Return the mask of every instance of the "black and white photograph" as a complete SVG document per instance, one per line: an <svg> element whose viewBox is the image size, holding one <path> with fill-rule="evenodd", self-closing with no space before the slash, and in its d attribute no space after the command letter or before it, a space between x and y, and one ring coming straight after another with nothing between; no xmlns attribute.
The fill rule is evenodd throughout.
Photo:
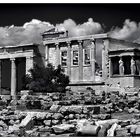
<svg viewBox="0 0 140 140"><path fill-rule="evenodd" d="M65 3L0 3L0 137L140 137L140 3Z"/></svg>

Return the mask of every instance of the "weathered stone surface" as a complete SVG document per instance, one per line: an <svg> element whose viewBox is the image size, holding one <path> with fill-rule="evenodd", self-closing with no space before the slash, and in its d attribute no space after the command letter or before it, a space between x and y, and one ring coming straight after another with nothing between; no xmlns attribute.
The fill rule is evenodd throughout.
<svg viewBox="0 0 140 140"><path fill-rule="evenodd" d="M42 132L51 132L52 130L50 127L46 126L41 128L37 131Z"/></svg>
<svg viewBox="0 0 140 140"><path fill-rule="evenodd" d="M7 109L3 109L1 113L2 114L8 114L9 110Z"/></svg>
<svg viewBox="0 0 140 140"><path fill-rule="evenodd" d="M65 134L60 134L56 136L59 137L71 137L74 136L72 137L76 136L75 133L67 133Z"/></svg>
<svg viewBox="0 0 140 140"><path fill-rule="evenodd" d="M52 125L55 125L59 124L60 120L52 120Z"/></svg>
<svg viewBox="0 0 140 140"><path fill-rule="evenodd" d="M21 136L31 137L35 137L39 136L38 128L35 128L31 130L26 130L24 134L24 135Z"/></svg>
<svg viewBox="0 0 140 140"><path fill-rule="evenodd" d="M18 116L19 120L20 120L24 119L27 115L27 113L19 113Z"/></svg>
<svg viewBox="0 0 140 140"><path fill-rule="evenodd" d="M46 118L48 120L52 119L52 117L53 113L47 113Z"/></svg>
<svg viewBox="0 0 140 140"><path fill-rule="evenodd" d="M40 132L38 136L41 137L49 137L50 136L50 132Z"/></svg>
<svg viewBox="0 0 140 140"><path fill-rule="evenodd" d="M50 102L42 100L40 101L41 103L41 109L44 110L49 110L50 108L53 104L53 102Z"/></svg>
<svg viewBox="0 0 140 140"><path fill-rule="evenodd" d="M4 130L8 129L8 125L7 127L6 123L4 123L1 119L0 124L0 125L3 129Z"/></svg>
<svg viewBox="0 0 140 140"><path fill-rule="evenodd" d="M27 137L31 137L34 132L33 130L27 130L27 132L26 130L24 135Z"/></svg>
<svg viewBox="0 0 140 140"><path fill-rule="evenodd" d="M103 120L95 121L95 124L101 126L99 125L103 125L107 123L111 125L115 123L118 123L120 121L117 119L109 119L107 120Z"/></svg>
<svg viewBox="0 0 140 140"><path fill-rule="evenodd" d="M106 110L104 106L101 106L100 108L100 112L101 114L105 114L106 112Z"/></svg>
<svg viewBox="0 0 140 140"><path fill-rule="evenodd" d="M14 120L10 120L9 123L11 125L12 125L16 122Z"/></svg>
<svg viewBox="0 0 140 140"><path fill-rule="evenodd" d="M4 131L0 132L0 137L5 137L9 136L7 131Z"/></svg>
<svg viewBox="0 0 140 140"><path fill-rule="evenodd" d="M63 124L67 123L66 122L66 119L62 119L61 122Z"/></svg>
<svg viewBox="0 0 140 140"><path fill-rule="evenodd" d="M139 113L139 110L134 108L130 108L129 110L128 108L128 113Z"/></svg>
<svg viewBox="0 0 140 140"><path fill-rule="evenodd" d="M119 124L115 123L111 126L111 128L107 130L107 136L109 137L113 137L115 133L115 131L118 125Z"/></svg>
<svg viewBox="0 0 140 140"><path fill-rule="evenodd" d="M98 133L100 129L100 126L90 124L92 123L86 120L79 120L77 123L77 127L76 125L77 129L77 135L83 136L84 135L93 136L97 136Z"/></svg>
<svg viewBox="0 0 140 140"><path fill-rule="evenodd" d="M134 135L135 133L135 131L137 127L137 125L129 125L125 127L129 130L130 130L131 135Z"/></svg>
<svg viewBox="0 0 140 140"><path fill-rule="evenodd" d="M83 107L83 113L86 114L90 111L86 108L88 107Z"/></svg>
<svg viewBox="0 0 140 140"><path fill-rule="evenodd" d="M71 106L70 105L69 110L70 113L81 114L82 112L82 108L83 110L82 106Z"/></svg>
<svg viewBox="0 0 140 140"><path fill-rule="evenodd" d="M81 114L80 117L82 119L87 119L89 116L89 114Z"/></svg>
<svg viewBox="0 0 140 140"><path fill-rule="evenodd" d="M52 127L53 130L55 134L59 134L66 133L74 132L75 130L75 126L71 124L60 124L62 125L57 125Z"/></svg>
<svg viewBox="0 0 140 140"><path fill-rule="evenodd" d="M116 136L119 137L125 137L130 135L128 131L128 128L119 128L121 129L116 129Z"/></svg>
<svg viewBox="0 0 140 140"><path fill-rule="evenodd" d="M39 112L41 113L37 113L36 118L40 120L44 120L46 117L47 113L43 112Z"/></svg>
<svg viewBox="0 0 140 140"><path fill-rule="evenodd" d="M69 119L74 119L74 114L69 114Z"/></svg>
<svg viewBox="0 0 140 140"><path fill-rule="evenodd" d="M44 120L44 124L47 126L51 126L52 125L52 121L50 120Z"/></svg>
<svg viewBox="0 0 140 140"><path fill-rule="evenodd" d="M23 94L20 99L21 100L22 100L26 101L28 97L28 95L24 94Z"/></svg>
<svg viewBox="0 0 140 140"><path fill-rule="evenodd" d="M75 118L78 119L80 119L80 114L75 114Z"/></svg>
<svg viewBox="0 0 140 140"><path fill-rule="evenodd" d="M60 113L54 113L56 114L52 115L52 119L59 120L60 118L60 120L64 118L64 116Z"/></svg>
<svg viewBox="0 0 140 140"><path fill-rule="evenodd" d="M20 125L16 125L16 124L12 126L9 126L8 133L13 133L14 131L18 131L19 132L20 131L19 126Z"/></svg>
<svg viewBox="0 0 140 140"><path fill-rule="evenodd" d="M52 105L50 109L50 112L55 113L57 113L61 106L59 105Z"/></svg>
<svg viewBox="0 0 140 140"><path fill-rule="evenodd" d="M67 106L63 106L59 109L58 113L59 112L63 114L68 114L68 110L70 108Z"/></svg>
<svg viewBox="0 0 140 140"><path fill-rule="evenodd" d="M139 135L140 137L140 126L139 124L136 128L135 133L135 135Z"/></svg>
<svg viewBox="0 0 140 140"><path fill-rule="evenodd" d="M65 120L68 120L69 118L69 116L67 114L65 117Z"/></svg>
<svg viewBox="0 0 140 140"><path fill-rule="evenodd" d="M136 119L140 119L140 114L134 114L134 118Z"/></svg>
<svg viewBox="0 0 140 140"><path fill-rule="evenodd" d="M21 121L20 126L21 127L27 128L25 129L27 130L31 130L29 129L33 128L34 124L34 119L33 121L34 114L30 114L30 113Z"/></svg>
<svg viewBox="0 0 140 140"><path fill-rule="evenodd" d="M107 136L107 130L108 130L110 126L111 125L107 123L103 125L102 125L98 133L98 137L103 137Z"/></svg>
<svg viewBox="0 0 140 140"><path fill-rule="evenodd" d="M124 126L130 125L130 120L121 120L120 122L119 120L119 125L121 125L121 127L126 127Z"/></svg>
<svg viewBox="0 0 140 140"><path fill-rule="evenodd" d="M7 115L9 116L5 116L5 120L15 120L19 119L17 115Z"/></svg>
<svg viewBox="0 0 140 140"><path fill-rule="evenodd" d="M0 131L3 131L3 127L1 125L0 127Z"/></svg>
<svg viewBox="0 0 140 140"><path fill-rule="evenodd" d="M109 114L100 114L99 113L98 118L102 120L111 119L111 115Z"/></svg>

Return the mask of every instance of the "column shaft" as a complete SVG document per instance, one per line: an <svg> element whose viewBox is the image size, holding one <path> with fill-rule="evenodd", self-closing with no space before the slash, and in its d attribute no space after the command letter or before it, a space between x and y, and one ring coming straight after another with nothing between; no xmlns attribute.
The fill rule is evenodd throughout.
<svg viewBox="0 0 140 140"><path fill-rule="evenodd" d="M95 61L96 51L96 50L95 46L96 48L95 43L92 39L91 55L91 80L94 81L95 81Z"/></svg>
<svg viewBox="0 0 140 140"><path fill-rule="evenodd" d="M0 94L2 94L2 88L1 90L2 86L2 60L0 60Z"/></svg>
<svg viewBox="0 0 140 140"><path fill-rule="evenodd" d="M113 72L112 73L113 70L112 65L111 58L109 58L109 77L112 76Z"/></svg>
<svg viewBox="0 0 140 140"><path fill-rule="evenodd" d="M120 57L119 64L119 73L120 75L124 75L124 66L123 62L122 57Z"/></svg>
<svg viewBox="0 0 140 140"><path fill-rule="evenodd" d="M105 46L103 44L102 49L102 77L104 81L105 79L105 74L106 76L105 69L105 56L106 58L105 50Z"/></svg>
<svg viewBox="0 0 140 140"><path fill-rule="evenodd" d="M67 59L67 73L70 79L71 75L71 49L70 42L67 42L68 47L68 51L66 52L68 52Z"/></svg>
<svg viewBox="0 0 140 140"><path fill-rule="evenodd" d="M57 56L56 60L57 58L56 63L56 68L59 64L60 66L60 51L59 44L58 43L54 44L56 45L56 58Z"/></svg>
<svg viewBox="0 0 140 140"><path fill-rule="evenodd" d="M131 67L130 65L131 71L131 75L135 75L136 73L136 66L134 58L134 56L132 56L131 59Z"/></svg>
<svg viewBox="0 0 140 140"><path fill-rule="evenodd" d="M105 82L109 76L109 62L108 53L109 45L109 41L110 40L107 39L103 40L102 54L102 77Z"/></svg>
<svg viewBox="0 0 140 140"><path fill-rule="evenodd" d="M33 57L26 57L26 74L30 74L29 71L32 67L33 69Z"/></svg>
<svg viewBox="0 0 140 140"><path fill-rule="evenodd" d="M16 69L15 58L12 58L11 61L11 95L13 99L16 99Z"/></svg>
<svg viewBox="0 0 140 140"><path fill-rule="evenodd" d="M49 48L47 44L45 47L45 66L47 66L49 62Z"/></svg>
<svg viewBox="0 0 140 140"><path fill-rule="evenodd" d="M78 41L79 43L79 80L82 81L83 79L83 47L82 46L83 42L82 41Z"/></svg>

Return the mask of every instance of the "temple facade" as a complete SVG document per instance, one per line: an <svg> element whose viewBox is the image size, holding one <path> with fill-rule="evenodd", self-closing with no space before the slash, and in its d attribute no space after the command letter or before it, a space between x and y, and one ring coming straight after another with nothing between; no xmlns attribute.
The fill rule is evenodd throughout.
<svg viewBox="0 0 140 140"><path fill-rule="evenodd" d="M43 58L43 54L40 48L42 48L42 46L41 45L33 44L23 44L25 45L0 47L0 94L9 97L10 94L13 97L11 98L16 98L16 94L22 90L23 86L23 78L25 75L26 74L30 74L29 71L32 67L33 68L34 63L38 64L39 65L44 65Z"/></svg>
<svg viewBox="0 0 140 140"><path fill-rule="evenodd" d="M56 66L61 65L65 69L65 73L70 77L70 87L76 90L88 87L91 87L95 89L101 89L107 87L110 89L114 89L132 87L140 87L140 61L139 57L140 53L139 51L140 47L140 44L128 42L126 41L114 39L108 36L108 34L101 34L85 36L77 37L68 37L68 33L60 32L56 32L51 30L43 34L43 43L45 47L45 65L52 62Z"/></svg>
<svg viewBox="0 0 140 140"><path fill-rule="evenodd" d="M42 34L42 44L27 44L15 46L10 46L0 47L0 91L1 95L9 95L16 99L16 94L22 90L23 84L22 79L24 75L29 73L29 70L33 67L35 63L42 66L47 66L47 64L52 63L56 67L59 65L61 65L65 72L65 74L69 76L70 80L69 86L73 91L82 90L88 87L90 87L95 90L124 90L127 88L140 88L140 44L115 39L111 38L108 34L101 34L91 35L76 37L69 37L68 32L62 32L52 29L47 31Z"/></svg>

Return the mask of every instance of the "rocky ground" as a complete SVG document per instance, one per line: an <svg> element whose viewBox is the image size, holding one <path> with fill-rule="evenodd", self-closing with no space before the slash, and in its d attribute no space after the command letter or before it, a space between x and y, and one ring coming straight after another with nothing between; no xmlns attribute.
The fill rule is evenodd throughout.
<svg viewBox="0 0 140 140"><path fill-rule="evenodd" d="M113 92L107 93L103 92L97 93L91 89L87 89L87 90L75 93L70 91L64 94L60 93L48 93L44 94L40 93L26 93L26 91L23 91L17 102L13 101L9 101L3 98L0 101L0 136L3 137L7 136L8 137L16 136L27 137L34 137L41 136L39 137L54 136L69 136L73 137L77 136L88 136L109 137L113 136L120 137L125 136L123 137L131 136L135 137L140 135L140 102L139 93L134 92L130 94L121 94L118 92Z"/></svg>

